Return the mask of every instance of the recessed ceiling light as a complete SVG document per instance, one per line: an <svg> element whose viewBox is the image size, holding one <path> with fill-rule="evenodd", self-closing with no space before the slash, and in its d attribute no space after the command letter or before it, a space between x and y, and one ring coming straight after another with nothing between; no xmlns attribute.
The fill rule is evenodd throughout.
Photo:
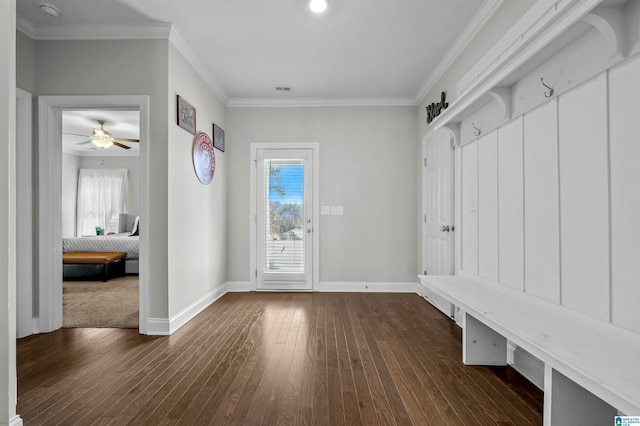
<svg viewBox="0 0 640 426"><path fill-rule="evenodd" d="M321 13L325 11L327 7L327 3L326 0L311 0L309 4L310 9L315 13Z"/></svg>
<svg viewBox="0 0 640 426"><path fill-rule="evenodd" d="M55 18L59 17L60 13L58 8L50 4L46 3L41 3L39 7L40 11L45 14L47 15Z"/></svg>

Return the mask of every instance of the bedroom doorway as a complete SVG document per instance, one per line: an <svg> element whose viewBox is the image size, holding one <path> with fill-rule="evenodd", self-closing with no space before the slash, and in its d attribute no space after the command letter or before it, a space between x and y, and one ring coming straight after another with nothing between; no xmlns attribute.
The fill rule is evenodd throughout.
<svg viewBox="0 0 640 426"><path fill-rule="evenodd" d="M139 236L133 234L134 223L139 211L140 176L139 171L139 142L140 114L138 110L98 109L66 110L62 111L62 195L61 199L63 256L75 256L79 252L97 253L106 252L125 252L125 258L116 260L105 266L65 263L63 267L63 305L62 328L139 328L139 283L138 270ZM101 267L109 271L109 278L104 282ZM104 131L108 137L103 140L92 141Z"/></svg>
<svg viewBox="0 0 640 426"><path fill-rule="evenodd" d="M64 111L77 110L102 110L139 111L140 120L139 151L139 219L144 223L148 215L148 151L147 146L149 135L149 97L142 95L108 95L106 96L39 96L39 166L40 172L38 184L39 189L38 238L39 242L38 271L38 288L39 298L37 302L40 314L37 328L39 332L49 332L61 328L63 319L62 256L62 209L61 203L62 191L62 117ZM146 334L148 321L148 241L144 234L140 236L138 321L140 334Z"/></svg>

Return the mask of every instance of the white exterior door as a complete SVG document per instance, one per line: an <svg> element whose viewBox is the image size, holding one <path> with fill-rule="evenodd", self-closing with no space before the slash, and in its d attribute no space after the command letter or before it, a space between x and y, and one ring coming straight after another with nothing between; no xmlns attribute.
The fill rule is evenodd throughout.
<svg viewBox="0 0 640 426"><path fill-rule="evenodd" d="M454 271L454 239L453 187L453 168L454 152L452 146L452 134L447 131L440 131L424 143L423 193L423 274L428 275L452 275ZM452 305L433 294L428 293L427 297L447 315L452 316Z"/></svg>
<svg viewBox="0 0 640 426"><path fill-rule="evenodd" d="M256 286L257 290L313 290L313 240L314 236L313 199L313 149L265 149L257 151L256 170Z"/></svg>

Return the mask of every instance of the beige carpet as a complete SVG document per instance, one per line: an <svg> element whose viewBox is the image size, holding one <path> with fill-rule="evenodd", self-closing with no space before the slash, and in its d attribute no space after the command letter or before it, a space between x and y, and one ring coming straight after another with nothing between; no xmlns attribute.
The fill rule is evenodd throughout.
<svg viewBox="0 0 640 426"><path fill-rule="evenodd" d="M63 281L63 327L71 328L75 327L98 328L139 328L139 307L138 276L133 275L110 280L106 282L96 281Z"/></svg>

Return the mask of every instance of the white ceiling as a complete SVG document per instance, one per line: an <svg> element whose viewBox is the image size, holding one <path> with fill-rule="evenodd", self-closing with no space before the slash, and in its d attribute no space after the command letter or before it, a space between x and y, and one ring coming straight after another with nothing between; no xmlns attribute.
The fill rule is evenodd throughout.
<svg viewBox="0 0 640 426"><path fill-rule="evenodd" d="M181 45L185 54L221 98L230 105L258 104L268 102L329 104L417 104L444 69L442 64L453 59L451 52L458 50L473 36L473 28L500 4L500 0L329 0L328 10L322 15L313 15L308 9L307 0L44 0L60 9L60 17L53 18L40 12L39 7L43 0L19 0L17 4L18 27L36 39L101 38L125 38L134 33L161 34L171 28L171 37ZM275 86L288 86L293 89L288 93L276 92Z"/></svg>

